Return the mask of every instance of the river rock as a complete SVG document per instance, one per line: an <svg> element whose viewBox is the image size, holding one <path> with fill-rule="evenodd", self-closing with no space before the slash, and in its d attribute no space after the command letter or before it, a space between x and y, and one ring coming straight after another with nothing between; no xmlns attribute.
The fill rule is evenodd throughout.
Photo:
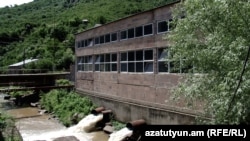
<svg viewBox="0 0 250 141"><path fill-rule="evenodd" d="M39 103L37 102L35 103L31 103L29 104L33 107L37 107Z"/></svg>
<svg viewBox="0 0 250 141"><path fill-rule="evenodd" d="M12 97L9 95L5 95L4 98L4 100L8 100Z"/></svg>
<svg viewBox="0 0 250 141"><path fill-rule="evenodd" d="M43 114L49 112L46 110L38 110L39 114Z"/></svg>
<svg viewBox="0 0 250 141"><path fill-rule="evenodd" d="M107 133L113 133L114 129L115 128L109 125L107 125L103 128L103 132L104 131Z"/></svg>
<svg viewBox="0 0 250 141"><path fill-rule="evenodd" d="M74 136L67 136L65 137L60 137L53 140L54 141L81 141L79 140Z"/></svg>

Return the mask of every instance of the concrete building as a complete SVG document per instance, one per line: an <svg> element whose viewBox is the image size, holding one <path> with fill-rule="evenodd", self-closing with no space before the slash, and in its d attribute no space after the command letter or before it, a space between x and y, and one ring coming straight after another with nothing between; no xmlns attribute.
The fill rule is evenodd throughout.
<svg viewBox="0 0 250 141"><path fill-rule="evenodd" d="M171 62L166 58L171 54L167 51L168 41L162 39L172 29L171 18L171 8L177 3L173 3L114 21L104 25L98 26L75 35L76 38L75 53L77 59L76 64L76 72L75 85L77 93L90 97L97 104L112 110L118 120L125 122L138 119L145 119L148 124L191 124L194 119L196 112L192 109L185 107L184 100L178 102L174 102L170 100L171 93L171 89L178 84L181 79L182 73L186 70L180 66L181 62Z"/></svg>

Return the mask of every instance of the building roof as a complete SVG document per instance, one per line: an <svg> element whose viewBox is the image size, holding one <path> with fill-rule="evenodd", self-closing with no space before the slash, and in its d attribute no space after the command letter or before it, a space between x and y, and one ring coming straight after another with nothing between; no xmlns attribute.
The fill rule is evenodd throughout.
<svg viewBox="0 0 250 141"><path fill-rule="evenodd" d="M165 5L161 6L151 9L144 11L134 14L121 18L107 23L102 25L100 24L99 26L95 26L91 28L85 30L74 34L75 35L77 35L90 30L100 27L106 25L116 22L121 20L135 16L140 14L155 10L160 8L174 4L178 3L182 0L175 0Z"/></svg>
<svg viewBox="0 0 250 141"><path fill-rule="evenodd" d="M28 59L23 61L10 65L9 66L9 67L22 66L23 64L27 64L38 60L39 59Z"/></svg>

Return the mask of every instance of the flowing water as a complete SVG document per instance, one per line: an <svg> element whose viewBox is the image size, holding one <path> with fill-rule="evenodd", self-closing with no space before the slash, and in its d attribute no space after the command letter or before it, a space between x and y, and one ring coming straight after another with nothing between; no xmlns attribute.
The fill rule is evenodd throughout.
<svg viewBox="0 0 250 141"><path fill-rule="evenodd" d="M133 132L133 131L129 129L126 127L125 127L120 130L111 134L109 140L107 141L121 141L125 139L127 137L131 136Z"/></svg>
<svg viewBox="0 0 250 141"><path fill-rule="evenodd" d="M101 131L86 133L93 129L95 124L96 123L101 120L102 120L103 116L104 115L100 114L96 116L91 114L82 119L77 125L67 128L57 121L56 119L50 118L50 115L42 114L39 113L37 108L29 107L15 107L11 102L4 100L3 99L3 95L0 96L1 109L3 109L6 111L15 118L16 118L16 126L20 133L23 139L23 141L34 141L39 140L48 141L52 141L57 138L62 137L66 137L73 136L79 140L82 141L108 141L108 135Z"/></svg>

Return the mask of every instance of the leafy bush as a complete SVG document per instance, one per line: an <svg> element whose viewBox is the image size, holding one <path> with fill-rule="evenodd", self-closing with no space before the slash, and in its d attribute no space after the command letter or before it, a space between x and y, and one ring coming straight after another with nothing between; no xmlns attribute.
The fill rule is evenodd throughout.
<svg viewBox="0 0 250 141"><path fill-rule="evenodd" d="M71 84L69 80L65 79L59 79L57 80L56 81L56 85L59 86L63 86L70 85Z"/></svg>
<svg viewBox="0 0 250 141"><path fill-rule="evenodd" d="M126 127L126 123L125 125L124 123L114 120L111 121L113 128L114 126L114 130L118 131L119 130L125 127Z"/></svg>
<svg viewBox="0 0 250 141"><path fill-rule="evenodd" d="M89 114L92 109L96 107L89 98L85 97L82 97L74 92L73 91L69 92L65 91L67 90L52 90L49 92L43 95L40 101L41 105L47 110L50 112L54 112L55 114L59 119L65 126L69 126L73 124L74 124L71 118L75 113L82 113L85 115ZM81 120L82 119L77 119L77 122Z"/></svg>

